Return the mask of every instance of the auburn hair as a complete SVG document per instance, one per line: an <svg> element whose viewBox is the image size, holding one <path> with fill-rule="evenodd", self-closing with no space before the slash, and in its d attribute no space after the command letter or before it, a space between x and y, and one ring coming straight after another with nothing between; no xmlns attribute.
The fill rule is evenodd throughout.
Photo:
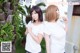
<svg viewBox="0 0 80 53"><path fill-rule="evenodd" d="M52 5L48 6L48 8L46 10L45 18L47 22L48 21L49 22L53 20L57 21L57 20L59 16L56 11L58 10L58 7L54 5Z"/></svg>

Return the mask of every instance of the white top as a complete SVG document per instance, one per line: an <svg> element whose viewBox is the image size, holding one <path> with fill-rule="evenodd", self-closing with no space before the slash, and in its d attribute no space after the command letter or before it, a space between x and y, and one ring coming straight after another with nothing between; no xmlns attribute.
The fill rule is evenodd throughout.
<svg viewBox="0 0 80 53"><path fill-rule="evenodd" d="M40 44L39 44L31 37L29 33L28 33L26 37L26 39L25 50L26 50L32 53L37 53L41 52L41 48ZM32 31L35 35L36 36L39 34L37 33L41 33L43 36L43 24L42 23L38 25L37 26L33 25L34 24L30 21L27 26L28 27L32 27Z"/></svg>
<svg viewBox="0 0 80 53"><path fill-rule="evenodd" d="M65 25L64 27L64 23L61 23L63 22L59 20L55 23L48 22L46 21L44 22L45 26L44 29L45 27L44 33L48 34L50 38L51 43L50 41L51 49L51 53L64 53L65 51L65 44L66 40L65 42L66 35L66 31L64 29ZM45 34L45 36L46 36L46 35Z"/></svg>

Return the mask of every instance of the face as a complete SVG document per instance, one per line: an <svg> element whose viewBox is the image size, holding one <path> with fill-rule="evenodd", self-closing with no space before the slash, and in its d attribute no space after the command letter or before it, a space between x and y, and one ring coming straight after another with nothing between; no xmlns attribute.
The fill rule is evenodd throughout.
<svg viewBox="0 0 80 53"><path fill-rule="evenodd" d="M32 13L32 19L36 21L38 20L38 12L37 14L34 10Z"/></svg>
<svg viewBox="0 0 80 53"><path fill-rule="evenodd" d="M57 14L59 15L60 11L59 13L59 9L56 9Z"/></svg>
<svg viewBox="0 0 80 53"><path fill-rule="evenodd" d="M56 8L57 18L59 18L60 13L58 8L57 10Z"/></svg>

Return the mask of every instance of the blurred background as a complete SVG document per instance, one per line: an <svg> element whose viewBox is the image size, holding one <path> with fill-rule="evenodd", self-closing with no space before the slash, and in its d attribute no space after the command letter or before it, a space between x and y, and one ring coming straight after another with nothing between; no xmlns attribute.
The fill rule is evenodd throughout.
<svg viewBox="0 0 80 53"><path fill-rule="evenodd" d="M29 15L30 11L30 8L35 5L37 5L42 9L44 17L44 21L45 19L45 11L48 6L53 4L58 6L60 13L61 17L62 16L66 15L68 19L68 31L66 37L66 52L64 53L80 53L80 0L0 0L0 42L5 41L12 41L13 48L12 53L25 53L25 48L24 50L25 46L25 37L26 35L24 34L26 27L26 26L30 19L30 13ZM42 49L42 53L46 53L45 50L45 42L43 38L43 41L41 43ZM1 50L0 52L1 53Z"/></svg>

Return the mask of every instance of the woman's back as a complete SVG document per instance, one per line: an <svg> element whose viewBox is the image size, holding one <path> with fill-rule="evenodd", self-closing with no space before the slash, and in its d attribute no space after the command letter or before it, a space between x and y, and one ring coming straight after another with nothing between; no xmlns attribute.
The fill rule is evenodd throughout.
<svg viewBox="0 0 80 53"><path fill-rule="evenodd" d="M45 30L46 32L50 37L51 50L51 53L64 53L65 41L66 36L66 32L60 23L61 22L56 21L58 22L52 23L54 22L46 22L45 25Z"/></svg>

